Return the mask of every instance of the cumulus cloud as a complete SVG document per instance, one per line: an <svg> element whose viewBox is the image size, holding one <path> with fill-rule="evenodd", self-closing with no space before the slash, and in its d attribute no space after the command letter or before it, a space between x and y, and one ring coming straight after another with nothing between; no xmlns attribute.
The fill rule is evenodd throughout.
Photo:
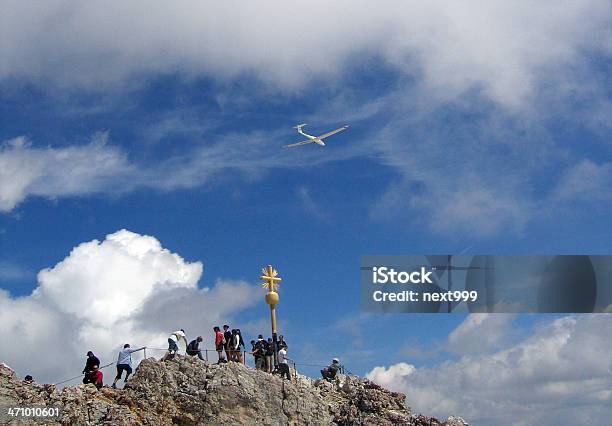
<svg viewBox="0 0 612 426"><path fill-rule="evenodd" d="M55 381L78 374L82 367L85 352L91 349L106 363L114 361L116 350L124 343L160 348L165 348L168 333L183 327L191 338L201 333L205 338L205 347L210 348L210 330L221 321L231 321L240 311L252 306L257 288L240 281L217 281L213 287L198 287L203 267L201 262L190 262L164 248L156 238L121 230L107 236L103 241L95 240L77 245L66 258L53 267L41 271L38 275L38 287L27 297L14 298L5 291L0 291L0 338L6 342L13 342L0 347L0 359L22 374L32 374L40 381ZM163 351L151 351L146 355L161 356Z"/></svg>
<svg viewBox="0 0 612 426"><path fill-rule="evenodd" d="M34 293L34 297L51 301L64 312L86 319L100 325L131 316L142 307L142 303L155 291L172 291L180 288L195 289L202 274L202 264L198 262L194 263L187 263L178 255L162 248L160 242L153 237L140 235L123 230L107 236L103 242L95 241L83 243L73 249L68 257L50 269L45 269L39 272L38 277L39 286ZM79 289L79 298L73 297L75 289ZM95 286L83 286L82 283L95 283Z"/></svg>
<svg viewBox="0 0 612 426"><path fill-rule="evenodd" d="M609 356L612 344L603 331L609 329L611 318L605 314L589 315L561 317L539 328L531 335L507 348L490 353L468 355L436 366L419 368L403 363L373 369L367 376L374 381L407 394L407 403L417 411L432 412L441 417L451 414L462 415L475 425L541 424L569 425L590 423L605 424L612 414L611 395L609 391L612 386L612 360ZM483 337L491 330L488 321L496 321L490 315L476 320L471 316L455 331L454 338L474 334L479 327Z"/></svg>

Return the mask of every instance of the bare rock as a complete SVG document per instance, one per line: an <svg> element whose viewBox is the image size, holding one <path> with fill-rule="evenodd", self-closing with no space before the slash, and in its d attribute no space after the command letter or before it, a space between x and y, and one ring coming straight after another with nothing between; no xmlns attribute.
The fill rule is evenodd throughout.
<svg viewBox="0 0 612 426"><path fill-rule="evenodd" d="M98 390L92 385L79 385L58 390L55 386L21 382L10 368L0 365L0 404L62 406L62 416L45 424L138 425L203 425L216 424L283 425L419 425L468 426L460 417L450 417L445 423L423 416L413 416L405 403L405 397L402 393L391 392L368 380L354 376L340 376L332 383L295 374L291 381L235 363L218 365L206 363L194 358L178 356L172 361L161 362L150 358L142 361L123 390L117 390L106 387ZM19 424L35 424L20 419Z"/></svg>

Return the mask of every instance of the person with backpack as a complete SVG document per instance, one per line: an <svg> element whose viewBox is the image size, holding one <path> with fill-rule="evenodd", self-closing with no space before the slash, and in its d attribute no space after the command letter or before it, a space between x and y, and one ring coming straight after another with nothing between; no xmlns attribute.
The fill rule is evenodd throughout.
<svg viewBox="0 0 612 426"><path fill-rule="evenodd" d="M127 382L128 378L132 373L132 364L131 353L145 349L143 347L136 349L131 349L129 344L126 343L123 348L119 353L117 362L116 366L117 370L117 374L112 384L112 388L116 388L116 384L118 380L120 380L124 370L126 374L124 381L124 385Z"/></svg>
<svg viewBox="0 0 612 426"><path fill-rule="evenodd" d="M221 332L219 326L214 326L213 330L215 334L215 347L218 354L218 364L224 363L227 362L224 357L223 353L224 347L224 336Z"/></svg>
<svg viewBox="0 0 612 426"><path fill-rule="evenodd" d="M99 367L100 365L100 360L96 357L92 351L88 351L87 353L87 357L86 364L82 372L84 374L83 383L88 383L88 373L89 373L94 370L95 366Z"/></svg>
<svg viewBox="0 0 612 426"><path fill-rule="evenodd" d="M274 369L274 344L272 338L268 338L265 351L266 363L267 372L272 373Z"/></svg>
<svg viewBox="0 0 612 426"><path fill-rule="evenodd" d="M187 355L192 356L198 356L200 360L204 360L200 348L199 350L199 345L203 340L202 336L198 336L197 338L191 341L187 347L186 351Z"/></svg>
<svg viewBox="0 0 612 426"><path fill-rule="evenodd" d="M226 358L228 361L233 359L232 358L232 333L229 328L229 325L226 324L223 326L224 348L226 354Z"/></svg>
<svg viewBox="0 0 612 426"><path fill-rule="evenodd" d="M253 354L255 358L256 370L266 371L266 363L265 359L266 347L267 342L263 340L263 335L260 334L256 343L255 341Z"/></svg>
<svg viewBox="0 0 612 426"><path fill-rule="evenodd" d="M182 339L187 347L188 344L184 329L180 329L180 330L173 332L168 339L169 346L167 351L162 360L163 361L174 358L174 357L179 350L178 343Z"/></svg>
<svg viewBox="0 0 612 426"><path fill-rule="evenodd" d="M232 353L233 357L232 360L238 362L242 363L242 353L240 348L241 344L244 345L243 343L238 329L233 329L232 332Z"/></svg>
<svg viewBox="0 0 612 426"><path fill-rule="evenodd" d="M103 385L103 374L101 370L99 369L99 365L94 365L92 370L87 372L83 381L84 384L92 383L97 387L95 388L100 389Z"/></svg>
<svg viewBox="0 0 612 426"><path fill-rule="evenodd" d="M333 358L332 361L331 365L328 366L321 370L322 377L326 380L331 381L335 378L340 368L339 358Z"/></svg>
<svg viewBox="0 0 612 426"><path fill-rule="evenodd" d="M280 351L281 347L282 348L288 349L288 346L285 340L283 335L280 335L277 342L277 351Z"/></svg>
<svg viewBox="0 0 612 426"><path fill-rule="evenodd" d="M255 362L256 360L255 354L256 352L256 347L255 349L256 342L255 340L251 340L250 342L251 346L251 351L249 353L253 356L254 360ZM255 363L256 365L256 362Z"/></svg>

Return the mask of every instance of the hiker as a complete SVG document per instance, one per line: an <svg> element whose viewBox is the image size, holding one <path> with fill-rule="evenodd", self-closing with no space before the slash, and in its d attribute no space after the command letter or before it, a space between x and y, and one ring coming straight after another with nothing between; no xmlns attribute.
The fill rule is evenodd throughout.
<svg viewBox="0 0 612 426"><path fill-rule="evenodd" d="M332 360L332 364L324 368L321 372L323 378L329 381L333 380L335 378L340 367L339 359L337 358L333 358Z"/></svg>
<svg viewBox="0 0 612 426"><path fill-rule="evenodd" d="M291 380L291 378L289 366L287 361L289 360L287 356L287 351L285 347L282 347L278 353L278 371L280 374L282 379L285 375L288 380Z"/></svg>
<svg viewBox="0 0 612 426"><path fill-rule="evenodd" d="M226 339L226 344L227 350L226 348L227 357L228 361L236 361L236 356L234 348L234 343L236 330L232 329L229 333L229 339L225 338L227 333L224 333L224 339Z"/></svg>
<svg viewBox="0 0 612 426"><path fill-rule="evenodd" d="M92 383L97 387L95 388L100 389L103 385L103 374L101 370L99 369L99 365L95 364L97 365L94 365L92 370L87 372L83 381L84 384Z"/></svg>
<svg viewBox="0 0 612 426"><path fill-rule="evenodd" d="M130 345L126 343L123 348L119 353L116 366L117 374L113 382L112 388L116 388L116 384L121 378L123 371L126 371L126 375L124 380L124 384L127 382L128 378L132 373L132 364L131 353L145 349L143 347L136 349L131 349Z"/></svg>
<svg viewBox="0 0 612 426"><path fill-rule="evenodd" d="M32 376L30 375L26 375L24 378L23 382L29 384L34 383L34 380Z"/></svg>
<svg viewBox="0 0 612 426"><path fill-rule="evenodd" d="M239 343L241 347L242 345L242 351L245 351L245 347L244 340L242 336L241 331L240 329L237 329L237 335L238 335L240 340Z"/></svg>
<svg viewBox="0 0 612 426"><path fill-rule="evenodd" d="M240 348L241 344L244 346L240 333L238 329L234 329L233 331L232 329L232 347L233 359L234 361L242 363L242 353Z"/></svg>
<svg viewBox="0 0 612 426"><path fill-rule="evenodd" d="M255 364L257 370L265 371L266 369L265 355L267 342L263 341L263 335L260 334L257 341L255 342L254 347L253 354L255 358Z"/></svg>
<svg viewBox="0 0 612 426"><path fill-rule="evenodd" d="M280 335L276 343L276 348L277 356L280 349L285 348L283 349L288 349L287 343L285 342L284 337L283 335Z"/></svg>
<svg viewBox="0 0 612 426"><path fill-rule="evenodd" d="M288 346L285 340L283 335L280 335L277 342L277 353L282 348L288 349Z"/></svg>
<svg viewBox="0 0 612 426"><path fill-rule="evenodd" d="M274 357L274 344L272 340L272 338L268 338L265 351L266 362L267 372L272 374L274 365L273 359Z"/></svg>
<svg viewBox="0 0 612 426"><path fill-rule="evenodd" d="M173 332L168 339L169 346L167 351L162 360L163 361L174 358L175 354L179 352L178 342L182 339L185 343L186 347L188 344L184 329L180 329L180 330Z"/></svg>
<svg viewBox="0 0 612 426"><path fill-rule="evenodd" d="M233 359L232 358L232 333L229 328L229 325L226 324L223 326L224 348L226 354L226 358L228 361Z"/></svg>
<svg viewBox="0 0 612 426"><path fill-rule="evenodd" d="M197 338L191 341L187 347L186 351L187 355L194 356L198 356L200 360L204 360L200 348L199 350L199 345L203 340L202 336L198 336Z"/></svg>
<svg viewBox="0 0 612 426"><path fill-rule="evenodd" d="M251 351L249 353L253 356L255 361L256 361L256 357L255 355L256 349L255 344L256 346L256 342L255 340L251 340L250 342L251 346ZM256 365L256 362L255 363Z"/></svg>
<svg viewBox="0 0 612 426"><path fill-rule="evenodd" d="M221 334L220 328L216 325L213 329L215 333L215 347L218 354L218 364L224 363L227 362L224 357L223 353L224 345L224 337L222 332Z"/></svg>
<svg viewBox="0 0 612 426"><path fill-rule="evenodd" d="M86 383L88 373L89 373L94 370L95 365L96 366L100 367L100 360L94 355L92 351L88 351L87 354L87 359L86 364L82 372L84 374L83 383Z"/></svg>

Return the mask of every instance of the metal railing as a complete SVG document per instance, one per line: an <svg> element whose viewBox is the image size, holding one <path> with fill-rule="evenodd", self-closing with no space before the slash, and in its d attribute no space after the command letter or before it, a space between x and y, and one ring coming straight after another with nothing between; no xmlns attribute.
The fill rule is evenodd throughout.
<svg viewBox="0 0 612 426"><path fill-rule="evenodd" d="M218 355L218 352L222 352L223 353L225 360L228 353L225 350L221 351L217 351L216 349L198 349L194 355L188 354L185 352L186 355L197 356L197 352L204 354L205 361L209 362L209 352ZM241 355L243 365L246 364L246 355L250 353L245 350L234 351L230 350L229 353L235 353L239 352ZM148 350L157 351L161 351L165 352L169 350L165 348L144 347L144 357L146 360L146 351ZM180 352L175 352L178 353Z"/></svg>
<svg viewBox="0 0 612 426"><path fill-rule="evenodd" d="M304 363L289 359L289 362L293 367L292 381L297 378L297 366L310 367L322 367L327 364L323 362L318 363L314 362ZM150 355L152 351L167 352L168 348L144 347L133 352L133 354L140 351L143 351L143 359L147 359L147 352L148 350ZM210 362L209 352L218 358L218 351L215 349L199 349L198 352L203 353L205 362ZM247 355L252 355L252 352L244 350L240 350L241 358L240 362L245 365L250 366L247 362ZM60 385L83 377L83 373L79 375L53 383L56 385ZM353 374L350 372L345 370L344 366L340 366L339 373L342 374ZM116 362L112 362L99 367L100 370L116 364ZM222 352L224 356L222 357L227 360L225 361L236 362L238 361L228 360L226 358L227 353L224 348ZM230 353L235 352L239 352L237 351L230 351ZM198 356L197 355L189 355L191 356Z"/></svg>

